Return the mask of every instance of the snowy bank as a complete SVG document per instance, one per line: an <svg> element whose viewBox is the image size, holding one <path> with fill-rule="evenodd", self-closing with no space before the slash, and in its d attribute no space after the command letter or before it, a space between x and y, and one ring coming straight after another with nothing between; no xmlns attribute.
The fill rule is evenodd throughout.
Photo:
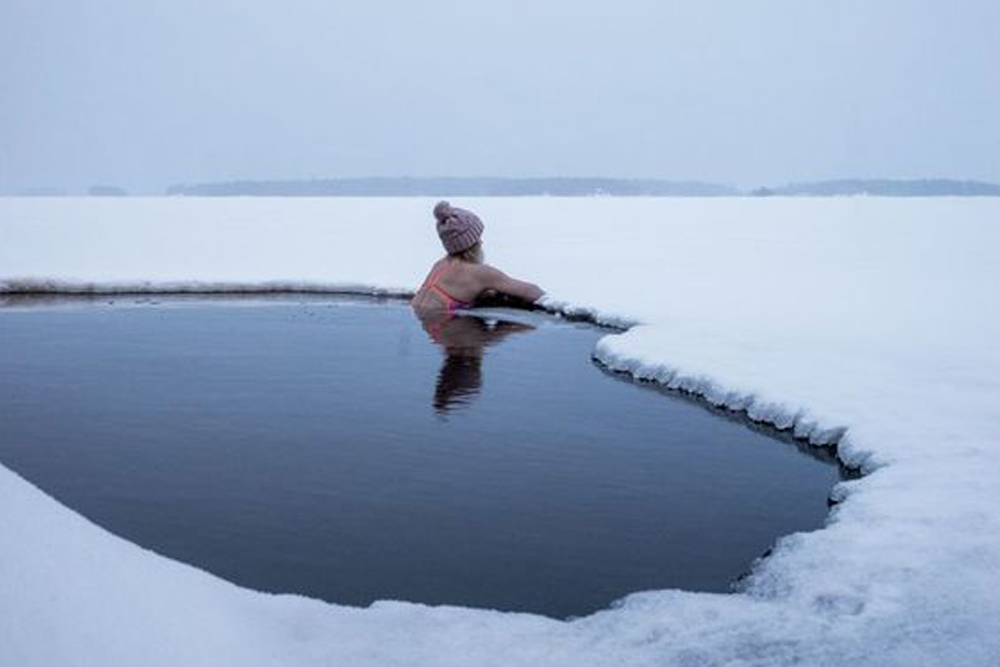
<svg viewBox="0 0 1000 667"><path fill-rule="evenodd" d="M869 473L834 489L837 504L825 529L784 537L737 595L718 595L671 591L638 592L616 608L566 623L529 615L387 602L363 610L248 591L125 542L92 525L6 469L0 468L0 660L4 664L468 665L745 664L991 665L1000 663L1000 438L1000 262L1000 199L704 199L526 198L455 201L478 211L486 222L487 258L510 272L540 282L565 312L585 312L602 321L639 323L626 332L602 338L595 353L606 365L690 391L823 444L836 441L841 458ZM0 199L0 292L59 291L340 290L403 294L418 284L438 248L426 199L144 199Z"/></svg>

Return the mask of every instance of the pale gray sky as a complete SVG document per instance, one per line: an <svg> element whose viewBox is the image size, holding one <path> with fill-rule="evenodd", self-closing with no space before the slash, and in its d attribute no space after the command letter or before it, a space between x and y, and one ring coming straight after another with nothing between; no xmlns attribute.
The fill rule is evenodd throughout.
<svg viewBox="0 0 1000 667"><path fill-rule="evenodd" d="M995 0L552 1L258 0L1 0L0 5L0 190L53 185L78 190L96 183L118 184L137 191L159 192L170 183L247 178L289 178L382 175L618 176L708 180L745 186L845 176L950 177L1000 181L1000 3Z"/></svg>

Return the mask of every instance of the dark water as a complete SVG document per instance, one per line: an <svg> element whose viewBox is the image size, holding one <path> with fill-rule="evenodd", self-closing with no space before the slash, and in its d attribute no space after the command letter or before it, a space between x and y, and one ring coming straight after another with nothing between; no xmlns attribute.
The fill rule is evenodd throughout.
<svg viewBox="0 0 1000 667"><path fill-rule="evenodd" d="M837 468L782 441L692 402L610 376L591 363L590 354L602 330L497 310L490 317L422 324L404 304L322 300L174 301L138 306L128 299L71 306L0 309L0 461L84 515L134 542L255 589L299 593L356 606L385 598L529 611L562 617L596 611L630 592L669 587L722 592L781 534L822 526Z"/></svg>

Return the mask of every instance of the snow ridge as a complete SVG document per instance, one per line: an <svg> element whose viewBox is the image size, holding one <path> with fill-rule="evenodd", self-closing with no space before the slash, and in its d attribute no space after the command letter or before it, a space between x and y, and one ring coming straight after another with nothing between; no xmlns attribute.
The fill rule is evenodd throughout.
<svg viewBox="0 0 1000 667"><path fill-rule="evenodd" d="M713 406L744 413L753 421L770 425L782 431L791 431L796 438L804 440L815 446L836 448L848 432L847 426L828 426L808 418L808 412L803 408L793 409L784 404L764 401L754 394L726 388L710 377L703 375L686 375L677 368L663 363L650 363L631 356L617 348L614 336L609 336L599 340L592 357L610 371L625 373L638 381L651 382L667 388L698 396Z"/></svg>

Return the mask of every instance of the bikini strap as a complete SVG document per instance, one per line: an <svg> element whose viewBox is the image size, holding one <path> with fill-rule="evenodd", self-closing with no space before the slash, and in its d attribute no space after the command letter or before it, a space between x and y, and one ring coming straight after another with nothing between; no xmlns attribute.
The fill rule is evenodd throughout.
<svg viewBox="0 0 1000 667"><path fill-rule="evenodd" d="M446 275L456 268L453 264L447 264L440 268L429 276L425 282L426 287L436 287L438 282Z"/></svg>

